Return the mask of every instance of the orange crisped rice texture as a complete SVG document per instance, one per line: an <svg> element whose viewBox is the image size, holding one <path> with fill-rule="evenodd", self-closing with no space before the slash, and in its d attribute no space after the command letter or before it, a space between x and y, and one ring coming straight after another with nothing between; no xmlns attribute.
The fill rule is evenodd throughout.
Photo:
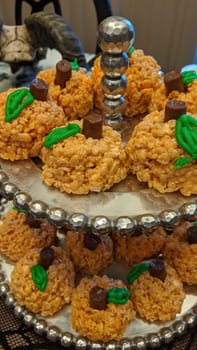
<svg viewBox="0 0 197 350"><path fill-rule="evenodd" d="M54 84L55 76L55 68L51 68L46 70L40 71L37 76L41 79L45 80L49 85L49 93L54 99L63 109L66 116L68 120L79 119L83 118L90 111L93 109L93 85L91 77L82 69L80 69L77 71L72 71L72 75L70 80L65 83L65 88L61 89L59 85Z"/></svg>
<svg viewBox="0 0 197 350"><path fill-rule="evenodd" d="M78 194L86 194L90 192L99 192L104 191L112 187L114 184L119 182L127 176L129 163L123 146L121 141L121 137L119 133L108 126L103 126L103 135L100 139L86 138L82 133L78 133L73 136L55 144L51 148L42 148L41 156L43 163L42 180L49 186L53 186L59 189L63 192ZM82 121L75 120L74 122L82 127Z"/></svg>
<svg viewBox="0 0 197 350"><path fill-rule="evenodd" d="M100 276L93 276L93 278L83 278L74 290L72 295L71 314L71 323L73 328L82 335L96 341L98 340L107 341L121 338L125 329L128 324L135 316L135 310L134 312L132 301L128 300L125 304L120 304L108 303L105 310L98 310L90 307L89 298L89 292L93 287L98 286L107 290L108 290L114 287L127 288L121 280L115 280L106 276L98 277Z"/></svg>
<svg viewBox="0 0 197 350"><path fill-rule="evenodd" d="M164 109L166 104L169 100L175 99L176 100L180 100L186 103L187 105L187 113L197 115L197 80L195 80L187 86L187 93L175 91L170 92L170 94L166 95L166 90L164 82L157 90L156 90L152 96L151 101L149 105L149 112L156 111L156 110L160 111Z"/></svg>
<svg viewBox="0 0 197 350"><path fill-rule="evenodd" d="M135 128L131 137L126 147L126 151L130 160L130 169L132 173L136 175L139 181L147 183L149 187L158 190L160 193L180 191L183 195L188 196L192 194L197 194L197 167L196 162L193 161L182 168L175 168L174 165L175 161L180 157L189 157L178 144L175 135L175 120L169 120L168 122L164 122L164 112L155 111L146 116Z"/></svg>
<svg viewBox="0 0 197 350"><path fill-rule="evenodd" d="M13 262L15 262L22 258L27 251L33 248L43 248L52 244L55 242L56 234L56 228L52 225L46 220L42 220L42 223L39 228L33 228L29 226L26 222L26 214L18 211L11 209L2 217L2 223L0 226L0 252L2 253Z"/></svg>
<svg viewBox="0 0 197 350"><path fill-rule="evenodd" d="M142 273L138 279L137 278L131 286L130 284L130 289L134 306L135 309L140 317L145 320L150 322L159 321L167 321L171 320L175 318L177 314L181 312L182 305L185 297L185 293L183 289L183 285L176 272L171 266L167 265L166 268L166 277L164 282L157 278L151 276L149 272Z"/></svg>
<svg viewBox="0 0 197 350"><path fill-rule="evenodd" d="M187 237L187 230L190 226L194 225L190 222L181 222L173 231L167 238L165 244L163 248L163 254L166 260L170 265L174 267L182 281L190 285L194 285L197 284L197 243L189 244Z"/></svg>
<svg viewBox="0 0 197 350"><path fill-rule="evenodd" d="M61 248L53 246L55 257L52 263L47 270L48 282L44 291L40 291L36 286L32 278L31 271L31 266L39 264L40 254L40 249L35 248L27 252L24 257L17 262L11 274L11 289L15 296L17 301L21 306L25 306L34 313L39 313L43 316L51 316L58 312L64 305L70 303L72 291L74 287L74 282L75 274L72 262L69 259Z"/></svg>
<svg viewBox="0 0 197 350"><path fill-rule="evenodd" d="M113 235L114 249L114 253L116 261L120 262L127 266L132 267L134 264L142 262L145 259L150 258L156 254L160 253L164 245L166 238L166 232L162 227L158 227L157 229L152 232L148 234L141 234L138 236L126 237L117 235L115 232Z"/></svg>
<svg viewBox="0 0 197 350"><path fill-rule="evenodd" d="M113 244L112 239L108 236L103 236L99 239L102 239L96 248L97 249L91 250L85 247L84 242L84 233L74 231L67 231L65 238L65 250L67 254L73 262L76 269L84 273L91 274L97 274L101 270L106 267L112 262L113 258Z"/></svg>
<svg viewBox="0 0 197 350"><path fill-rule="evenodd" d="M15 89L9 89L8 91L0 93L0 157L4 159L13 161L16 160L28 159L30 157L37 157L43 144L44 137L54 128L64 125L67 120L61 107L56 104L48 95L47 101L34 100L34 102L23 109L18 116L10 122L5 122L5 107L7 98L10 93L17 90Z"/></svg>

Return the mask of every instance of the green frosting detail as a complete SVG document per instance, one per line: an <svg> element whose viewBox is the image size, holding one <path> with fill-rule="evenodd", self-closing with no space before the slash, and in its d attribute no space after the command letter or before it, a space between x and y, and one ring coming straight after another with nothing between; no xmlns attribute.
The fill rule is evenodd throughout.
<svg viewBox="0 0 197 350"><path fill-rule="evenodd" d="M197 222L194 222L193 225L196 226L197 226Z"/></svg>
<svg viewBox="0 0 197 350"><path fill-rule="evenodd" d="M19 89L12 92L8 95L5 108L5 122L9 122L18 117L20 113L26 106L30 104L34 101L34 97L33 96L29 90L25 88L21 88L23 89Z"/></svg>
<svg viewBox="0 0 197 350"><path fill-rule="evenodd" d="M150 267L150 264L148 263L143 263L135 265L133 269L128 273L127 278L129 285L133 284L136 279L138 279L143 272L149 271Z"/></svg>
<svg viewBox="0 0 197 350"><path fill-rule="evenodd" d="M70 62L72 69L73 70L79 70L80 66L78 64L77 58L75 58L74 61Z"/></svg>
<svg viewBox="0 0 197 350"><path fill-rule="evenodd" d="M122 304L124 304L129 300L130 296L130 292L127 290L128 289L115 287L107 291L107 303Z"/></svg>
<svg viewBox="0 0 197 350"><path fill-rule="evenodd" d="M190 70L192 71L186 71L181 73L182 80L185 85L187 85L191 83L195 80L197 79L197 74L195 70Z"/></svg>
<svg viewBox="0 0 197 350"><path fill-rule="evenodd" d="M15 211L23 213L27 215L28 213L28 211L27 210L23 210L18 208L14 206L13 205L13 210L15 210Z"/></svg>
<svg viewBox="0 0 197 350"><path fill-rule="evenodd" d="M45 138L44 142L44 146L47 148L49 148L54 144L78 133L80 133L81 129L79 125L78 124L70 123L65 127L62 127L53 129Z"/></svg>
<svg viewBox="0 0 197 350"><path fill-rule="evenodd" d="M183 157L178 158L174 164L174 168L180 168L194 160L197 160L197 120L193 117L189 115L183 114L176 121L176 125L175 134L177 142L182 149L191 156L187 158Z"/></svg>
<svg viewBox="0 0 197 350"><path fill-rule="evenodd" d="M133 47L132 45L129 49L129 56L131 56L135 49L134 45Z"/></svg>
<svg viewBox="0 0 197 350"><path fill-rule="evenodd" d="M38 264L31 267L31 271L32 279L37 288L41 291L44 291L46 288L48 282L48 278L47 273L43 266L42 266Z"/></svg>

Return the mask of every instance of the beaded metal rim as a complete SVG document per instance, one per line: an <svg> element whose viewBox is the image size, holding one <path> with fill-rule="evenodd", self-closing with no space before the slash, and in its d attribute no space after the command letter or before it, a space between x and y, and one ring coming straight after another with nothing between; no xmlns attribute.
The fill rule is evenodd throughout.
<svg viewBox="0 0 197 350"><path fill-rule="evenodd" d="M64 209L57 207L49 207L44 201L32 199L31 195L19 189L14 183L10 182L7 174L2 170L0 164L0 195L7 200L12 200L15 207L20 209L29 211L34 217L42 218L46 218L52 223L58 227L66 226L70 229L76 230L80 228L91 228L93 233L100 235L105 235L111 233L112 230L118 234L124 236L132 236L135 230L140 228L148 233L152 231L158 226L162 226L167 229L171 229L180 219L189 220L195 220L197 213L197 205L196 200L182 204L178 209L174 210L175 209L164 210L157 215L146 213L142 215L134 216L122 216L110 218L103 215L101 215L90 217L83 213L69 213Z"/></svg>

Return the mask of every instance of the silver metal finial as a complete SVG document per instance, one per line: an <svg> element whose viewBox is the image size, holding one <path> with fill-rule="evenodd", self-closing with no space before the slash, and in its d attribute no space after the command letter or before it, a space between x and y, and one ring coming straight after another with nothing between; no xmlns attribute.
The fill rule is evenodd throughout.
<svg viewBox="0 0 197 350"><path fill-rule="evenodd" d="M101 82L101 85L104 96L102 107L106 123L112 126L122 119L126 106L124 98L124 94L126 89L127 83L125 76L123 75L127 70L129 63L128 52L134 41L135 37L135 30L133 24L128 20L119 16L109 16L100 23L98 30L98 44L103 52L101 58L101 67L104 73L104 76Z"/></svg>

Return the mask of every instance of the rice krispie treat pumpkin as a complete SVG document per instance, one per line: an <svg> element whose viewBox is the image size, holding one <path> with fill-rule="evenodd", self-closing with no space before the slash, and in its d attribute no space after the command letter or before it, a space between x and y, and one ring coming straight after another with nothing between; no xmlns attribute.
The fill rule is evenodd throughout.
<svg viewBox="0 0 197 350"><path fill-rule="evenodd" d="M160 67L152 56L144 55L144 51L137 49L132 52L130 56L130 63L128 68L125 73L127 81L127 86L126 91L124 96L125 98L127 109L126 107L125 117L130 117L148 112L148 106L151 100L152 94L157 90L160 85L162 81L162 77L159 73ZM104 74L101 68L100 63L101 57L99 57L95 60L92 73L92 77L94 86L94 104L97 109L102 110L102 105L103 95L101 85L101 80Z"/></svg>
<svg viewBox="0 0 197 350"><path fill-rule="evenodd" d="M113 233L114 254L116 261L122 263L127 266L132 267L134 264L139 263L145 259L153 257L155 255L160 253L164 245L166 238L166 232L162 227L158 227L152 232L148 234L136 232L133 236L129 237L123 236L118 235L117 233Z"/></svg>
<svg viewBox="0 0 197 350"><path fill-rule="evenodd" d="M42 79L46 81L49 85L49 92L58 105L62 107L66 116L68 120L79 119L83 118L93 107L93 101L92 80L90 76L81 68L76 64L70 64L67 60L62 60L57 63L55 67L41 71L38 73L37 77Z"/></svg>
<svg viewBox="0 0 197 350"><path fill-rule="evenodd" d="M45 139L44 146L41 153L41 158L43 162L42 175L42 179L47 185L56 187L63 192L77 194L86 194L90 192L98 192L110 189L114 184L119 182L127 176L128 170L128 161L124 147L121 141L121 137L119 133L108 126L103 125L101 115L87 115L81 122L76 120L69 124L64 128L58 128L53 130Z"/></svg>
<svg viewBox="0 0 197 350"><path fill-rule="evenodd" d="M146 116L135 128L129 141L126 147L126 151L130 161L130 169L132 173L136 175L138 180L141 182L147 183L149 188L153 188L162 193L169 192L180 191L183 195L188 196L193 194L197 194L197 174L196 151L197 121L197 117L181 113L185 110L185 105L184 101L170 100L167 105L166 111L155 111ZM171 112L173 119L170 117Z"/></svg>
<svg viewBox="0 0 197 350"><path fill-rule="evenodd" d="M128 275L128 281L134 307L140 317L149 322L160 321L168 321L174 319L179 312L180 314L185 295L183 288L183 285L176 272L173 268L160 259L153 259L151 262L135 265Z"/></svg>
<svg viewBox="0 0 197 350"><path fill-rule="evenodd" d="M27 252L24 257L17 262L11 274L11 289L17 301L21 306L25 306L34 313L39 313L43 316L52 316L62 308L66 304L70 303L71 295L74 285L74 281L75 275L73 265L63 250L59 247L52 246L43 249L35 248Z"/></svg>
<svg viewBox="0 0 197 350"><path fill-rule="evenodd" d="M160 111L164 109L167 102L171 100L181 100L187 104L187 111L192 114L197 115L197 76L196 72L189 71L181 73L177 71L172 71L165 74L162 82L152 96L151 101L149 105L149 113L156 110Z"/></svg>
<svg viewBox="0 0 197 350"><path fill-rule="evenodd" d="M0 157L4 159L13 161L27 159L31 157L37 157L43 145L43 138L54 128L65 124L66 120L63 109L52 100L48 94L48 85L44 82L35 78L32 84L32 89L28 90L27 88L13 89L9 89L8 91L0 93Z"/></svg>
<svg viewBox="0 0 197 350"><path fill-rule="evenodd" d="M72 231L68 231L65 236L65 249L67 254L73 262L76 269L81 272L89 274L96 274L111 263L113 259L113 245L111 237L107 236L102 236L100 237L91 233L87 233Z"/></svg>
<svg viewBox="0 0 197 350"><path fill-rule="evenodd" d="M166 261L173 267L174 267L182 281L190 285L197 284L197 228L196 223L189 222L185 221L180 223L173 231L172 234L167 237L163 250L163 254Z"/></svg>
<svg viewBox="0 0 197 350"><path fill-rule="evenodd" d="M81 279L80 283L74 290L72 295L71 314L71 323L73 328L82 335L94 341L108 341L118 339L122 337L128 323L135 317L135 313L132 302L129 298L130 294L127 288L122 281L111 279L106 276L101 277L95 276L90 279L86 278Z"/></svg>
<svg viewBox="0 0 197 350"><path fill-rule="evenodd" d="M45 247L52 244L55 244L56 240L56 228L45 219L33 219L30 215L23 212L19 212L11 208L3 217L0 226L0 252L3 254L13 262L15 262L22 258L26 252L33 248L40 248Z"/></svg>

